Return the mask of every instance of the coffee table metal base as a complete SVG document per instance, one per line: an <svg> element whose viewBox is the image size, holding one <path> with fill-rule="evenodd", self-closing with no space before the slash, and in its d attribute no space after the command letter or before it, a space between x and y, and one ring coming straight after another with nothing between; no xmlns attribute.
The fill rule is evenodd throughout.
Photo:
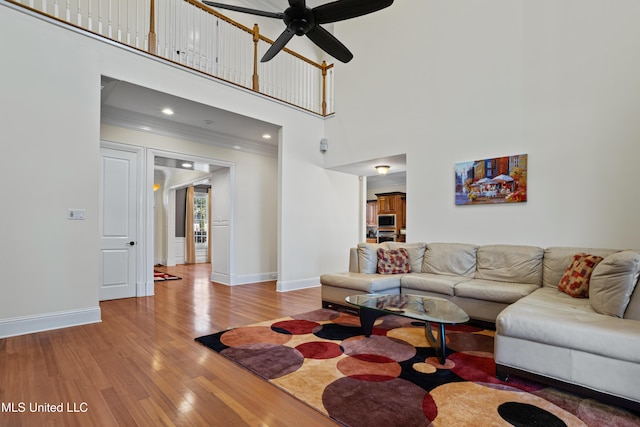
<svg viewBox="0 0 640 427"><path fill-rule="evenodd" d="M434 336L431 326L431 322L425 320L425 335L430 345L436 348L436 351L440 364L444 365L446 361L446 351L445 328L444 323L439 323L439 331L437 340ZM382 316L389 315L390 313L377 310L360 307L359 314L360 322L364 332L365 337L370 337L376 319Z"/></svg>

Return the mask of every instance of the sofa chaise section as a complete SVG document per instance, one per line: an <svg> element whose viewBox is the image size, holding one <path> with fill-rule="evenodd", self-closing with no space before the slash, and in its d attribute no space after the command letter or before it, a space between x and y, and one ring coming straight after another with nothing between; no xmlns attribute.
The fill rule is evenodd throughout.
<svg viewBox="0 0 640 427"><path fill-rule="evenodd" d="M496 323L495 356L498 378L505 379L511 374L532 378L640 411L640 303L639 292L634 292L640 275L640 254L634 251L619 251L608 249L582 248L550 248L544 251L544 287L508 306L497 316ZM576 298L558 290L558 283L575 253L595 254L604 258L592 271L589 286L589 297Z"/></svg>

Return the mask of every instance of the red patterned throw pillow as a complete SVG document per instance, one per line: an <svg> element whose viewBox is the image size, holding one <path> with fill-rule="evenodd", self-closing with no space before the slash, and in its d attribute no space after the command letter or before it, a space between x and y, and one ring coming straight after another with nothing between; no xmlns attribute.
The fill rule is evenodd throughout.
<svg viewBox="0 0 640 427"><path fill-rule="evenodd" d="M558 285L558 289L575 298L587 298L589 295L589 280L594 269L603 258L599 256L582 253L578 253L573 256L571 264L567 268Z"/></svg>
<svg viewBox="0 0 640 427"><path fill-rule="evenodd" d="M383 274L392 274L411 273L411 268L408 253L406 249L402 248L387 250L380 248L377 251L377 258L378 256L377 267L378 273Z"/></svg>

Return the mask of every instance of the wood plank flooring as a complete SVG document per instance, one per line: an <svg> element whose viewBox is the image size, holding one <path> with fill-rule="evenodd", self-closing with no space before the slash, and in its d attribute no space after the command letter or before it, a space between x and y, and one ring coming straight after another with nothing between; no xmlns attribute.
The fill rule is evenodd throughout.
<svg viewBox="0 0 640 427"><path fill-rule="evenodd" d="M0 426L306 426L336 426L334 422L291 396L194 341L196 337L238 326L313 310L321 307L320 288L281 293L275 292L275 282L230 287L209 281L209 263L158 269L179 276L183 280L156 282L154 297L135 298L101 302L102 323L14 337L0 340Z"/></svg>

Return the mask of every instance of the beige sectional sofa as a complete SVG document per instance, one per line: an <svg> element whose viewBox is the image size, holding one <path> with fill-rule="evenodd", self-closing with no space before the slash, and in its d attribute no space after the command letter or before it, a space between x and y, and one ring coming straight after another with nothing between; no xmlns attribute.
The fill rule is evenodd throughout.
<svg viewBox="0 0 640 427"><path fill-rule="evenodd" d="M635 250L553 247L545 249L533 246L501 245L481 245L453 243L404 243L388 242L380 245L363 243L350 250L349 272L321 275L323 307L332 308L349 307L344 301L345 296L361 293L430 295L450 300L462 308L476 321L495 323L496 328L495 355L498 376L504 379L511 374L528 377L610 401L640 411L640 291L636 291L640 268L640 252ZM559 290L557 285L576 253L589 253L603 258L590 275L589 298L575 298ZM395 249L406 248L412 272L401 274L377 274L377 248Z"/></svg>

